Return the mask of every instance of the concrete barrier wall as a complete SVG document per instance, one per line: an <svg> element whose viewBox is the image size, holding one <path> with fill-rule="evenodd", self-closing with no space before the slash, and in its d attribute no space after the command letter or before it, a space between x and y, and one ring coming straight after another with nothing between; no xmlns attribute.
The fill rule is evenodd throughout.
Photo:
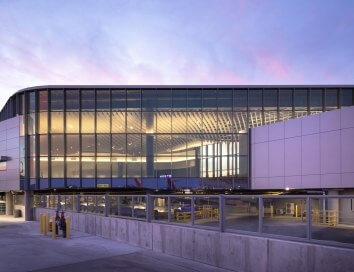
<svg viewBox="0 0 354 272"><path fill-rule="evenodd" d="M283 272L302 271L314 272L353 271L354 263L354 250L350 249L318 245L251 236L192 228L187 227L155 223L150 223L143 221L81 213L66 212L66 215L72 217L72 229L109 239L123 242L151 250L192 260L235 271ZM54 216L55 210L35 208L35 217L37 221L41 212L49 212Z"/></svg>

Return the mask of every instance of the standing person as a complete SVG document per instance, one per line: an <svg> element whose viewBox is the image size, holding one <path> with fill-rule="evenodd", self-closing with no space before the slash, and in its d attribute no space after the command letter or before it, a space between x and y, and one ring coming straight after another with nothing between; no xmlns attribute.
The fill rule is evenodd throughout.
<svg viewBox="0 0 354 272"><path fill-rule="evenodd" d="M64 212L61 212L61 216L60 221L61 228L63 232L63 238L66 238L66 222L64 214Z"/></svg>
<svg viewBox="0 0 354 272"><path fill-rule="evenodd" d="M55 229L56 232L56 235L58 235L58 232L60 225L61 220L59 215L59 211L56 211L55 221L53 222L52 223L52 227L55 223L56 227L56 231Z"/></svg>

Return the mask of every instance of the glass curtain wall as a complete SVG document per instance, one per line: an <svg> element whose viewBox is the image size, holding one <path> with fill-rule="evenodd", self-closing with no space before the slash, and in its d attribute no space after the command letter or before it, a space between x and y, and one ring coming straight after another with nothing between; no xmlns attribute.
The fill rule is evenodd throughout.
<svg viewBox="0 0 354 272"><path fill-rule="evenodd" d="M324 89L317 88L173 88L145 89L62 89L40 90L27 93L27 117L20 126L26 131L28 151L23 150L21 157L28 157L28 178L38 180L39 188L82 187L86 188L129 187L168 189L195 188L213 189L246 188L248 173L248 128L337 108L339 103L349 106L352 92L337 88ZM21 172L26 174L24 162ZM24 142L24 132L20 142Z"/></svg>

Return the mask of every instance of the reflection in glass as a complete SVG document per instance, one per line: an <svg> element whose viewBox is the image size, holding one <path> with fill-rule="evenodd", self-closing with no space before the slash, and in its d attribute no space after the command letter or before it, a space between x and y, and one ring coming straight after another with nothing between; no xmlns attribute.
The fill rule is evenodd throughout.
<svg viewBox="0 0 354 272"><path fill-rule="evenodd" d="M29 139L29 156L36 156L36 137L37 136L33 135L28 137Z"/></svg>
<svg viewBox="0 0 354 272"><path fill-rule="evenodd" d="M278 94L277 90L273 89L265 89L263 92L264 102L263 100L264 106L264 110L276 110L278 105Z"/></svg>
<svg viewBox="0 0 354 272"><path fill-rule="evenodd" d="M126 134L112 134L112 156L125 156L126 154L126 145L127 147L126 138Z"/></svg>
<svg viewBox="0 0 354 272"><path fill-rule="evenodd" d="M188 110L196 111L200 111L202 108L202 90L200 89L189 89L188 92L188 97L187 101L188 105Z"/></svg>
<svg viewBox="0 0 354 272"><path fill-rule="evenodd" d="M148 90L142 90L142 109L144 110L151 111L155 109L156 107L157 101L156 90L152 89L153 90L146 89Z"/></svg>
<svg viewBox="0 0 354 272"><path fill-rule="evenodd" d="M307 94L307 90L296 89L294 92L294 104L295 110L307 110L308 103Z"/></svg>
<svg viewBox="0 0 354 272"><path fill-rule="evenodd" d="M29 174L30 178L34 178L38 177L36 175L36 157L30 157L29 160Z"/></svg>
<svg viewBox="0 0 354 272"><path fill-rule="evenodd" d="M127 110L139 110L141 106L140 103L140 90L129 90L127 93Z"/></svg>
<svg viewBox="0 0 354 272"><path fill-rule="evenodd" d="M327 89L325 92L325 101L326 109L336 109L338 106L338 90L336 89Z"/></svg>
<svg viewBox="0 0 354 272"><path fill-rule="evenodd" d="M317 90L311 90L310 93L310 110L321 110L322 108L322 100L323 102L322 95L323 91L319 89Z"/></svg>
<svg viewBox="0 0 354 272"><path fill-rule="evenodd" d="M204 89L203 92L203 110L205 111L212 110L216 110L217 106L217 90L212 90Z"/></svg>
<svg viewBox="0 0 354 272"><path fill-rule="evenodd" d="M36 93L34 92L30 92L29 95L29 112L35 112L36 110Z"/></svg>
<svg viewBox="0 0 354 272"><path fill-rule="evenodd" d="M247 94L247 90L237 89L235 89L233 93L233 106L235 110L247 110L247 99L248 101Z"/></svg>
<svg viewBox="0 0 354 272"><path fill-rule="evenodd" d="M112 157L111 163L112 171L112 178L125 178L126 176L126 157Z"/></svg>
<svg viewBox="0 0 354 272"><path fill-rule="evenodd" d="M232 110L233 103L232 105L233 100L233 96L232 89L222 89L218 91L218 109L219 111L228 110Z"/></svg>
<svg viewBox="0 0 354 272"><path fill-rule="evenodd" d="M187 104L187 90L181 89L179 90L172 90L172 106L173 110L177 111L178 110L186 110Z"/></svg>

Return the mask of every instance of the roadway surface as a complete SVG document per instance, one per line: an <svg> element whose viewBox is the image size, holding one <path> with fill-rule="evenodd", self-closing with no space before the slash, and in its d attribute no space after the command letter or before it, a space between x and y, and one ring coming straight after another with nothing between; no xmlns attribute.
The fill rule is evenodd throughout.
<svg viewBox="0 0 354 272"><path fill-rule="evenodd" d="M0 216L0 272L45 271L57 272L62 271L108 272L115 271L140 272L158 272L162 271L175 272L194 272L198 271L209 272L228 271L222 269L180 258L154 252L119 242L113 241L83 233L74 231L72 234L72 239L68 240L58 237L55 241L49 236L45 237L39 234L39 226L38 222L25 222L20 219L15 219L11 217Z"/></svg>

